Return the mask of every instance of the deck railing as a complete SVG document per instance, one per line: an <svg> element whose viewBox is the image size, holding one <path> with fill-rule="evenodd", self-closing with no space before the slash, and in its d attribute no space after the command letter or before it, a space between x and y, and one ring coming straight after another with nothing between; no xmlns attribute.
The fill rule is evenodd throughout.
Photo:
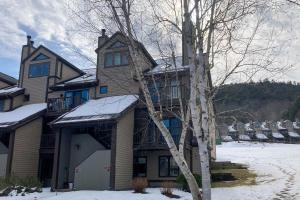
<svg viewBox="0 0 300 200"><path fill-rule="evenodd" d="M48 98L47 107L47 111L50 113L61 113L66 112L77 106L78 106L87 101L87 100L83 98L65 97L60 98L60 97L58 98Z"/></svg>

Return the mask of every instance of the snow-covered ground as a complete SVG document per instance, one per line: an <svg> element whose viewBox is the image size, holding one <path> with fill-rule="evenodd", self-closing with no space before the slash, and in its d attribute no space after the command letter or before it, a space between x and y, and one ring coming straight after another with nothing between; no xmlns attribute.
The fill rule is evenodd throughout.
<svg viewBox="0 0 300 200"><path fill-rule="evenodd" d="M244 143L230 142L217 147L217 152L218 160L223 160L246 164L259 175L257 179L258 184L254 186L246 186L230 188L213 188L213 200L269 200L274 199L279 200L295 200L300 199L300 145L284 144L267 144L243 142ZM164 200L169 198L161 195L158 188L154 189L147 189L148 194L135 194L130 191L121 191L117 192L111 191L83 191L59 193L53 193L49 192L49 189L44 189L44 192L39 194L33 194L23 197L18 196L12 197L0 197L0 200L124 200ZM180 200L187 200L191 199L190 194L176 190L174 193L181 196Z"/></svg>

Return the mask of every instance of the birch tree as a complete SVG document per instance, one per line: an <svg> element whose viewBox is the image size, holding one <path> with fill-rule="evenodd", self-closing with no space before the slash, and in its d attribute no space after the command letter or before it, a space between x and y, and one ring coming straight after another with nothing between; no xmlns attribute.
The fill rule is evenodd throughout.
<svg viewBox="0 0 300 200"><path fill-rule="evenodd" d="M204 199L211 200L210 157L210 150L212 146L210 136L216 133L216 114L213 101L218 88L234 75L243 74L249 79L262 70L272 73L281 72L283 68L272 65L272 39L267 42L268 46L261 46L257 39L257 33L262 20L258 14L268 8L268 4L254 0L245 1L237 0L149 0L145 1L131 0L84 0L82 6L86 12L78 12L76 16L84 20L84 28L91 27L94 32L100 32L96 22L99 21L102 26L110 27L114 26L114 31L118 30L125 35L133 65L133 69L141 88L150 117L162 134L173 157L187 181L194 200ZM184 65L189 65L189 87L190 91L188 104L184 105L181 97L179 112L173 113L182 123L182 132L177 146L170 132L163 122L163 113L173 111L154 104L149 89L149 82L153 82L159 100L160 98L158 88L154 78L145 77L143 70L148 63L137 41L141 41L136 30L136 26L143 27L139 30L152 38L159 33L162 38L169 40L169 56L173 65L177 69L176 56L176 43L170 35L176 35L184 38L182 44ZM202 181L202 194L184 156L184 147L188 130L192 132L196 139L199 151ZM156 36L157 49L160 54L165 54L161 48L162 39ZM146 6L148 13L142 13L141 8ZM136 25L137 15L142 16L140 22ZM246 19L255 16L250 23ZM179 72L175 69L177 81ZM184 96L179 91L179 97ZM170 9L166 10L164 4Z"/></svg>

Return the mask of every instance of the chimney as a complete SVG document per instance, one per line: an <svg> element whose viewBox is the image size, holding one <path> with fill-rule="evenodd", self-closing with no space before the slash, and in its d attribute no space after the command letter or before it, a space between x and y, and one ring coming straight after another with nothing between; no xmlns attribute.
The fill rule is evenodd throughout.
<svg viewBox="0 0 300 200"><path fill-rule="evenodd" d="M30 46L31 44L31 36L29 35L27 35L27 45Z"/></svg>
<svg viewBox="0 0 300 200"><path fill-rule="evenodd" d="M192 35L193 35L192 31L193 25L189 17L190 16L185 15L185 19L182 26L182 45L182 65L188 65L189 63L188 48L187 48L192 42Z"/></svg>
<svg viewBox="0 0 300 200"><path fill-rule="evenodd" d="M108 38L108 36L106 34L106 30L104 29L101 30L102 35L99 37L98 38L98 48L100 48L105 42Z"/></svg>

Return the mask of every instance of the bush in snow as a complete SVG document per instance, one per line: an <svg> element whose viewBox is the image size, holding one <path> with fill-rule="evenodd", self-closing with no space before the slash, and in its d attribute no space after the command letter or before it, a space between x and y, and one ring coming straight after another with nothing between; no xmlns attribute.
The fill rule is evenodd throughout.
<svg viewBox="0 0 300 200"><path fill-rule="evenodd" d="M148 186L148 182L146 178L138 177L137 177L133 179L132 184L133 189L135 193L145 193L145 191Z"/></svg>
<svg viewBox="0 0 300 200"><path fill-rule="evenodd" d="M174 182L168 181L164 181L163 183L162 181L161 188L162 186L161 190L161 194L163 194L167 196L171 196L173 195L173 191L174 187L175 187Z"/></svg>
<svg viewBox="0 0 300 200"><path fill-rule="evenodd" d="M42 192L42 185L38 180L37 178L33 177L28 177L22 178L14 176L9 176L11 177L4 178L0 178L0 196L16 195L20 195L24 196L27 193Z"/></svg>

